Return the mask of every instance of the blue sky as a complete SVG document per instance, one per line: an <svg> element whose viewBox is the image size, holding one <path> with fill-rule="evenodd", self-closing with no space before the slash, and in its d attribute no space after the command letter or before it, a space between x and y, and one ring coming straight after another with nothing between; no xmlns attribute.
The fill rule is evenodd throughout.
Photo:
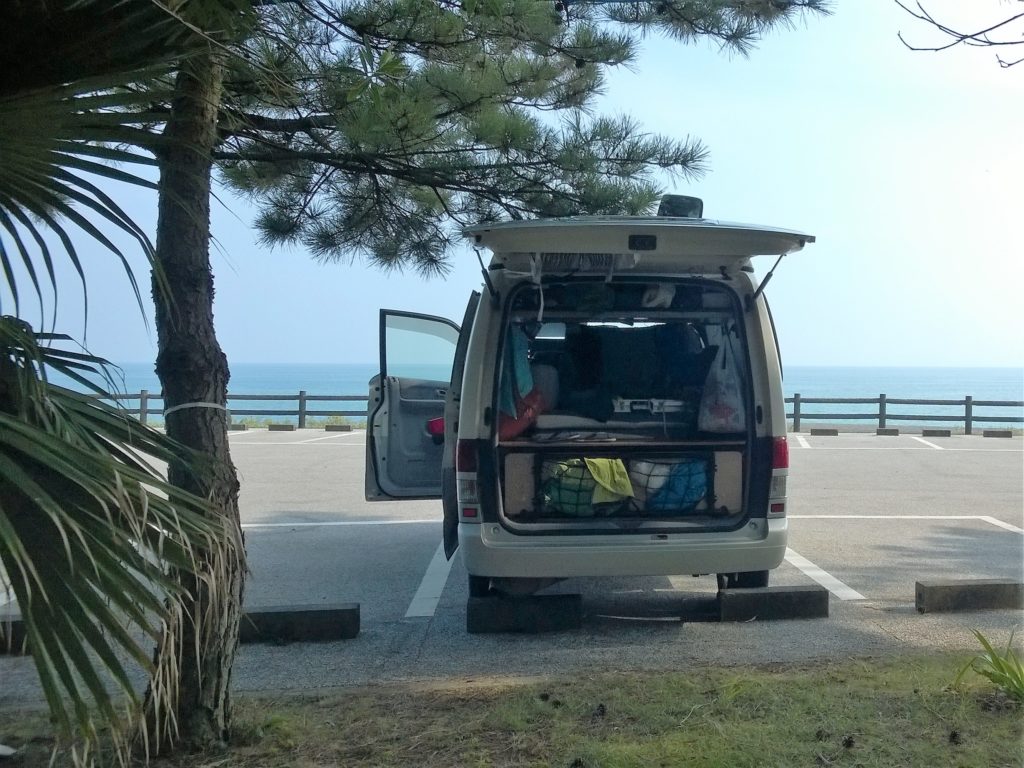
<svg viewBox="0 0 1024 768"><path fill-rule="evenodd" d="M832 17L814 17L770 36L747 58L724 54L709 45L685 46L657 39L647 40L636 66L612 74L599 109L632 114L649 131L698 137L711 149L710 171L699 181L665 179L666 191L702 196L706 217L790 227L815 234L819 242L783 260L768 291L787 365L1024 366L1024 325L1020 303L1024 275L1019 214L1024 158L1018 133L1024 117L1020 88L1024 67L1001 70L991 49L914 54L899 43L897 32L922 43L939 39L887 0L840 0ZM254 215L242 202L223 196L214 214L217 329L231 362L368 362L377 359L377 309L386 306L461 319L466 297L481 281L473 253L455 254L448 279L425 280L414 273L379 273L362 264L318 264L302 251L260 248L249 225ZM83 329L80 289L70 273L62 277L60 328L87 340L90 350L120 363L155 359L155 330L143 324L122 270L83 237L81 248L89 264L89 328ZM143 222L155 226L155 201L134 191L126 207ZM995 0L973 3L967 17L982 21L1013 10ZM957 19L956 1L925 2L941 18Z"/></svg>

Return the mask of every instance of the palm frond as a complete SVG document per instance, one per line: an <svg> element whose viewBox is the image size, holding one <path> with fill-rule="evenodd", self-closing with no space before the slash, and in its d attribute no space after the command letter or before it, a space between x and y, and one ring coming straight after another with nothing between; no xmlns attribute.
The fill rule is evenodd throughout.
<svg viewBox="0 0 1024 768"><path fill-rule="evenodd" d="M150 677L156 670L150 656L165 624L181 613L185 592L179 574L199 572L201 563L217 558L240 565L244 557L238 534L217 515L208 502L170 485L158 467L171 463L202 466L192 453L93 396L61 387L48 380L48 369L91 382L95 392L102 392L103 361L80 351L44 346L23 321L0 317L0 558L24 622L26 636L53 719L63 734L94 743L102 730L125 755L127 735L138 710L140 672Z"/></svg>
<svg viewBox="0 0 1024 768"><path fill-rule="evenodd" d="M172 75L183 59L214 44L223 31L244 28L253 19L250 0L194 0L184 3L161 0L56 0L47 3L17 2L5 12L5 24L0 27L0 270L13 300L15 314L22 314L16 264L22 267L44 311L44 293L40 277L45 268L51 292L57 289L52 256L42 243L48 231L61 243L63 253L84 284L85 274L74 234L81 233L119 260L127 273L141 311L144 303L127 258L104 229L128 238L141 249L157 273L157 286L163 284L148 235L85 175L151 189L156 185L145 175L110 166L154 166L153 156L163 141L159 131L173 96ZM35 241L40 248L26 248L25 241Z"/></svg>

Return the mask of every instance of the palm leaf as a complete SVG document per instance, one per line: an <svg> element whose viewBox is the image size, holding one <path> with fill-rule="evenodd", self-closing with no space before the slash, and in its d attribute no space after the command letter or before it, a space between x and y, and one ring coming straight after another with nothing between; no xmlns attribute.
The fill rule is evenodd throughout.
<svg viewBox="0 0 1024 768"><path fill-rule="evenodd" d="M201 564L222 563L244 567L239 531L214 513L207 501L172 487L152 465L162 463L205 470L200 458L96 398L114 378L102 360L62 347L63 337L37 335L17 319L0 317L0 558L19 606L43 691L62 736L78 736L84 751L72 753L76 762L86 760L105 726L124 763L129 724L140 715L135 667L150 675L158 728L173 727L173 657L153 666L148 650L163 628L181 619L185 594L179 575L200 578ZM85 240L121 262L141 308L143 300L128 261L113 235L128 236L149 261L159 291L166 284L147 235L108 194L109 183L152 189L153 181L132 169L156 165L152 154L167 143L159 132L172 96L173 74L188 55L219 44L211 36L250 22L251 0L54 0L13 3L0 27L0 276L20 315L23 292L17 281L28 280L44 312L48 279L55 314L61 261L78 273L85 294ZM54 385L47 371L60 373L91 394L82 394Z"/></svg>
<svg viewBox="0 0 1024 768"><path fill-rule="evenodd" d="M151 649L164 624L180 613L184 591L173 569L197 573L200 561L224 558L242 563L241 541L213 512L208 502L171 486L150 462L193 462L191 452L91 396L53 385L45 378L47 369L102 377L103 362L84 353L39 345L28 326L12 318L0 318L0 560L5 568L26 629L26 635L54 721L64 732L94 743L103 727L124 755L126 733L133 717L122 712L120 701L139 705L136 669L152 675Z"/></svg>
<svg viewBox="0 0 1024 768"><path fill-rule="evenodd" d="M20 308L16 261L24 268L40 302L44 303L35 259L42 257L54 293L58 287L49 251L23 248L25 238L41 243L46 229L56 235L69 262L84 282L82 261L62 220L69 221L119 260L130 280L141 311L144 303L128 261L96 222L130 235L145 254L161 291L164 281L148 236L97 186L71 168L116 182L153 190L153 180L103 163L155 166L155 159L136 150L151 152L165 142L159 131L172 98L173 73L184 57L218 43L206 33L243 28L252 20L251 0L193 0L187 3L147 0L57 0L47 3L15 3L0 27L0 194L1 234L13 239L14 249L0 247L0 267L18 313Z"/></svg>

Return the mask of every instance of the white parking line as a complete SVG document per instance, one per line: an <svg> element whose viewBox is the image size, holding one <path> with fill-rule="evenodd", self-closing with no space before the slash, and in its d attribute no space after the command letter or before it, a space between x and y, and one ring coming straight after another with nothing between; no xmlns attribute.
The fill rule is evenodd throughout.
<svg viewBox="0 0 1024 768"><path fill-rule="evenodd" d="M982 516L979 518L995 526L1020 534L1024 534L1024 529L1015 526L990 516Z"/></svg>
<svg viewBox="0 0 1024 768"><path fill-rule="evenodd" d="M289 528L312 527L333 527L356 526L389 525L416 524L437 524L443 522L439 519L415 519L381 520L335 521L311 522L271 523L245 523L240 526L244 529L263 528Z"/></svg>
<svg viewBox="0 0 1024 768"><path fill-rule="evenodd" d="M693 580L693 576L688 577L675 575L667 577L674 591L684 591L687 584L692 583Z"/></svg>
<svg viewBox="0 0 1024 768"><path fill-rule="evenodd" d="M449 575L452 563L445 555L443 542L441 541L414 596L405 615L406 618L417 617L429 617L433 616Z"/></svg>
<svg viewBox="0 0 1024 768"><path fill-rule="evenodd" d="M809 443L804 437L800 435L796 435L796 438L801 448L808 449L812 447Z"/></svg>
<svg viewBox="0 0 1024 768"><path fill-rule="evenodd" d="M924 451L929 449L910 446L897 447L891 446L820 446L813 448L818 451L896 451L901 452ZM948 452L989 452L1020 453L1024 451L1008 448L1001 449L997 448L945 448L922 441L932 450L936 449Z"/></svg>
<svg viewBox="0 0 1024 768"><path fill-rule="evenodd" d="M351 437L356 433L339 433L337 434L297 441L296 444L302 444L328 440L335 440L341 438Z"/></svg>
<svg viewBox="0 0 1024 768"><path fill-rule="evenodd" d="M787 548L785 557L786 561L795 566L814 581L827 589L838 598L842 600L866 600L864 596L791 549Z"/></svg>
<svg viewBox="0 0 1024 768"><path fill-rule="evenodd" d="M945 450L943 447L923 439L923 438L911 435L908 435L908 437L934 449L939 450Z"/></svg>
<svg viewBox="0 0 1024 768"><path fill-rule="evenodd" d="M984 516L974 515L862 515L806 515L798 514L796 515L787 515L791 519L795 518L804 519L882 519L905 520L923 519L926 520L940 520L944 519L959 520L992 520Z"/></svg>
<svg viewBox="0 0 1024 768"><path fill-rule="evenodd" d="M844 519L859 520L979 520L1015 533L1024 535L1024 529L990 516L974 515L804 515L787 515L791 519L827 519L840 520Z"/></svg>

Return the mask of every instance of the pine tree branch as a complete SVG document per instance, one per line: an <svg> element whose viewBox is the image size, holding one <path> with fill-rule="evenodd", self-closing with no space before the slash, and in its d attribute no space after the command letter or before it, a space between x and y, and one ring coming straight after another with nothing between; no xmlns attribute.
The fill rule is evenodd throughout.
<svg viewBox="0 0 1024 768"><path fill-rule="evenodd" d="M973 32L961 32L937 20L920 2L916 3L917 11L915 11L899 0L892 0L909 15L932 26L951 40L943 45L929 46L912 46L904 37L900 31L897 38L911 51L944 51L961 44L970 46L989 47L1014 46L1024 44L1024 38L1006 40L992 39L991 34L1024 19L1024 13L1016 14L983 29ZM1009 62L997 57L1001 66L1007 68L1019 63L1024 59Z"/></svg>

